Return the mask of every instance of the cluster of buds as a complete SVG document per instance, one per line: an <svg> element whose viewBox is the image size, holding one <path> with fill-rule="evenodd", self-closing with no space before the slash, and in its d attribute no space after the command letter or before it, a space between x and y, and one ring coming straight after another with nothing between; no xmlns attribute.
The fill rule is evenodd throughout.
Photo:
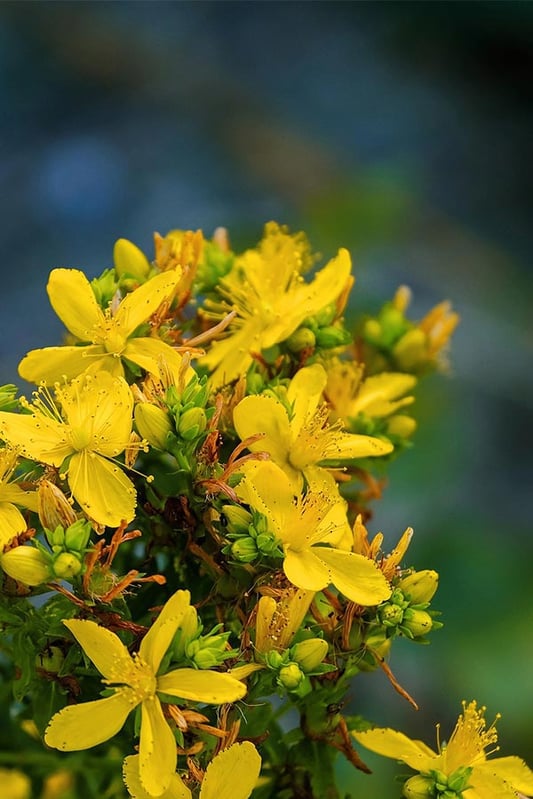
<svg viewBox="0 0 533 799"><path fill-rule="evenodd" d="M269 528L266 517L254 510L250 512L241 505L223 505L221 520L224 520L222 527L226 537L231 543L226 544L223 551L231 556L236 561L240 563L252 563L264 557L279 558L283 556L280 543Z"/></svg>
<svg viewBox="0 0 533 799"><path fill-rule="evenodd" d="M221 632L223 624L216 625L208 634L202 634L204 627L193 605L189 606L179 629L175 635L169 651L171 662L175 662L181 665L190 666L200 669L210 669L221 665L238 654L237 650L231 648L228 642L230 632Z"/></svg>
<svg viewBox="0 0 533 799"><path fill-rule="evenodd" d="M293 693L301 697L306 695L313 689L309 677L327 673L336 669L331 665L323 662L328 652L328 642L319 638L308 638L294 644L289 648L281 652L273 649L263 654L265 665L274 673L277 686L283 690Z"/></svg>

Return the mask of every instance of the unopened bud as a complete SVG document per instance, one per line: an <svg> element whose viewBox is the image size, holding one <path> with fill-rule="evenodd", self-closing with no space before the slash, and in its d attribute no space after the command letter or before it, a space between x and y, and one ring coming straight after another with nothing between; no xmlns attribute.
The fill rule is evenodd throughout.
<svg viewBox="0 0 533 799"><path fill-rule="evenodd" d="M350 343L352 339L351 335L348 331L341 327L327 326L319 329L316 333L316 343L318 347L326 348L328 349L346 345Z"/></svg>
<svg viewBox="0 0 533 799"><path fill-rule="evenodd" d="M119 238L115 243L113 252L114 264L117 274L121 277L126 276L136 278L140 281L144 281L150 270L150 263L142 251L132 242L123 238Z"/></svg>
<svg viewBox="0 0 533 799"><path fill-rule="evenodd" d="M28 586L36 586L46 582L52 578L51 559L39 550L32 546L19 546L10 550L3 555L0 562L3 569L10 577Z"/></svg>
<svg viewBox="0 0 533 799"><path fill-rule="evenodd" d="M29 777L17 769L7 769L0 766L0 783L2 790L2 796L6 799L30 799L32 792L32 785Z"/></svg>
<svg viewBox="0 0 533 799"><path fill-rule="evenodd" d="M405 577L401 578L397 584L411 605L416 605L429 603L437 590L439 577L437 572L433 570L422 570L413 572Z"/></svg>
<svg viewBox="0 0 533 799"><path fill-rule="evenodd" d="M58 647L53 645L48 647L36 657L36 666L50 673L59 673L65 659L62 650Z"/></svg>
<svg viewBox="0 0 533 799"><path fill-rule="evenodd" d="M230 532L241 533L247 533L252 521L252 514L239 505L224 505L222 508L222 512L227 522L227 526Z"/></svg>
<svg viewBox="0 0 533 799"><path fill-rule="evenodd" d="M91 525L83 519L79 519L65 530L64 535L64 545L67 550L82 553L87 546L91 531Z"/></svg>
<svg viewBox="0 0 533 799"><path fill-rule="evenodd" d="M300 642L294 645L291 649L291 659L295 661L305 673L309 673L315 670L319 664L321 664L328 652L328 645L325 640L317 638L312 638Z"/></svg>
<svg viewBox="0 0 533 799"><path fill-rule="evenodd" d="M419 775L415 775L407 780L403 787L403 796L407 799L427 799L434 796L434 780L430 777Z"/></svg>
<svg viewBox="0 0 533 799"><path fill-rule="evenodd" d="M245 563L249 563L255 560L259 554L254 540L250 538L242 538L234 542L231 547L231 554L236 560Z"/></svg>
<svg viewBox="0 0 533 799"><path fill-rule="evenodd" d="M404 612L403 627L407 628L414 637L419 637L431 631L433 624L431 616L424 610L419 610L409 607Z"/></svg>
<svg viewBox="0 0 533 799"><path fill-rule="evenodd" d="M388 435L407 439L413 434L417 426L416 420L411 417L400 414L392 416L387 422L386 433Z"/></svg>
<svg viewBox="0 0 533 799"><path fill-rule="evenodd" d="M305 677L304 673L296 663L291 663L286 666L282 667L279 672L278 679L279 683L289 690L296 689Z"/></svg>
<svg viewBox="0 0 533 799"><path fill-rule="evenodd" d="M204 409L199 407L193 407L184 412L180 417L178 427L178 433L187 441L192 441L205 431L207 424L207 417Z"/></svg>
<svg viewBox="0 0 533 799"><path fill-rule="evenodd" d="M63 552L58 555L53 564L53 570L56 577L70 581L82 571L82 564L80 558L73 554L68 552Z"/></svg>
<svg viewBox="0 0 533 799"><path fill-rule="evenodd" d="M392 351L395 359L399 367L406 371L415 370L425 365L428 359L427 350L427 337L425 333L418 328L414 328L405 333L395 345Z"/></svg>
<svg viewBox="0 0 533 799"><path fill-rule="evenodd" d="M72 506L63 492L55 484L44 478L39 481L37 493L38 505L38 513L42 526L48 530L53 531L59 527L66 528L73 524L77 518Z"/></svg>
<svg viewBox="0 0 533 799"><path fill-rule="evenodd" d="M305 327L301 327L291 334L286 341L286 345L289 351L296 354L305 350L309 350L314 348L316 343L316 337L312 330Z"/></svg>
<svg viewBox="0 0 533 799"><path fill-rule="evenodd" d="M379 617L382 624L386 627L395 627L402 623L404 615L404 610L398 605L390 603L387 603L379 608Z"/></svg>
<svg viewBox="0 0 533 799"><path fill-rule="evenodd" d="M172 425L169 416L163 409L149 403L140 403L136 405L134 413L135 422L140 435L149 442L150 445L161 450L166 450L167 435L172 429Z"/></svg>

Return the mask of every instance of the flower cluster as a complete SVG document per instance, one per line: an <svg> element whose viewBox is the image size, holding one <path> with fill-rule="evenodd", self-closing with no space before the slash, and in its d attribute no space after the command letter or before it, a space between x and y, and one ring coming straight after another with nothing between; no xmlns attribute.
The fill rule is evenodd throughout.
<svg viewBox="0 0 533 799"><path fill-rule="evenodd" d="M67 329L65 344L33 350L20 361L19 374L37 387L28 400L11 385L0 388L0 466L1 668L14 696L3 694L14 754L24 748L24 769L3 769L4 799L122 799L248 799L336 797L334 762L340 752L357 768L368 771L353 741L405 761L420 772L404 785L404 796L474 797L533 793L531 772L519 760L505 757L486 769L483 752L488 738L475 705L468 705L456 732L438 754L398 733L365 729L360 719L342 712L356 675L383 669L393 688L416 707L416 701L396 679L388 663L394 641L423 642L442 625L430 605L439 583L436 572L403 563L413 533L409 527L389 553L380 532L370 540L367 528L388 464L406 450L417 425L413 410L418 379L438 367L458 317L441 303L419 323L406 318L407 292L402 288L375 318L363 317L352 332L343 315L352 284L350 254L344 249L320 269L306 237L269 222L258 246L235 254L222 228L208 241L200 231L174 231L156 238L152 261L133 243L120 238L114 248L114 265L92 281L76 269L53 269L47 287L51 304ZM279 719L291 707L300 721L289 732Z"/></svg>

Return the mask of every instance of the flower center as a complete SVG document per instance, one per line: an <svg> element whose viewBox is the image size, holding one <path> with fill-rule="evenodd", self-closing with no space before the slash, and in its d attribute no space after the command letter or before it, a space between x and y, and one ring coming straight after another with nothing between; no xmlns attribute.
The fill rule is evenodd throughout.
<svg viewBox="0 0 533 799"><path fill-rule="evenodd" d="M71 428L70 433L70 441L72 446L75 451L80 451L88 447L91 440L91 435L90 431L86 428L80 427L75 428Z"/></svg>

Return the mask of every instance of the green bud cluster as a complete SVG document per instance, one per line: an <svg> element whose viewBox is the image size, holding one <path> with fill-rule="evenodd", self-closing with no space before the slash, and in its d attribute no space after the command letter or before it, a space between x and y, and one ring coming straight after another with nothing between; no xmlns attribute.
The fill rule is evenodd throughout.
<svg viewBox="0 0 533 799"><path fill-rule="evenodd" d="M118 283L116 277L115 269L107 269L98 277L94 278L91 282L91 287L92 289L98 304L103 308L107 308L112 301L118 289Z"/></svg>
<svg viewBox="0 0 533 799"><path fill-rule="evenodd" d="M311 353L316 349L332 349L346 346L352 342L352 336L344 327L342 321L337 318L337 310L334 303L330 303L318 313L306 319L289 337L285 343L286 348L293 354Z"/></svg>
<svg viewBox="0 0 533 799"><path fill-rule="evenodd" d="M234 505L225 505L222 509L223 518L226 524L225 535L229 542L223 549L224 553L230 555L236 561L242 563L251 563L263 557L279 558L283 556L281 544L269 528L267 518L255 510L250 512L240 506Z"/></svg>
<svg viewBox="0 0 533 799"><path fill-rule="evenodd" d="M389 369L410 373L417 374L425 370L431 365L428 359L428 338L426 333L405 317L405 313L390 302L385 304L375 317L368 318L363 325L361 333L363 341L373 349L377 351L372 361L372 371L377 372Z"/></svg>
<svg viewBox="0 0 533 799"><path fill-rule="evenodd" d="M304 696L312 689L308 677L326 673L335 667L322 663L328 652L328 645L326 641L320 638L308 638L297 643L282 652L271 650L264 655L264 661L268 668L276 674L276 682L279 687L291 692L297 692L299 696Z"/></svg>
<svg viewBox="0 0 533 799"><path fill-rule="evenodd" d="M53 532L45 528L45 535L52 551L52 572L54 577L70 581L83 571L83 561L89 542L91 526L85 519L79 519L65 529L59 525ZM44 554L48 553L43 548Z"/></svg>
<svg viewBox="0 0 533 799"><path fill-rule="evenodd" d="M214 241L205 241L203 248L203 257L198 265L195 283L195 290L202 294L212 292L219 283L220 279L229 273L233 265L235 257L233 251L225 251Z"/></svg>
<svg viewBox="0 0 533 799"><path fill-rule="evenodd" d="M438 770L432 770L427 774L422 774L416 775L407 780L403 787L403 796L407 799L426 799L430 798L439 799L461 799L463 796L463 792L469 788L468 782L472 771L471 767L463 766L454 771L451 775L447 776L442 772Z"/></svg>
<svg viewBox="0 0 533 799"><path fill-rule="evenodd" d="M190 448L193 452L206 430L208 421L212 413L212 409L205 409L209 396L209 391L206 377L200 378L195 374L180 395L176 387L172 386L167 390L166 403L174 424L175 439L173 447L166 447L174 453L176 446L180 448Z"/></svg>
<svg viewBox="0 0 533 799"><path fill-rule="evenodd" d="M424 570L419 572L412 572L408 575L398 580L390 598L379 606L377 610L377 620L380 625L387 630L388 636L399 634L409 638L419 640L432 630L440 628L442 624L434 619L435 612L427 610L438 585L438 574L431 570Z"/></svg>
<svg viewBox="0 0 533 799"><path fill-rule="evenodd" d="M190 606L180 627L175 636L171 646L171 653L172 661L177 661L199 669L208 669L217 667L238 654L237 650L229 649L227 644L231 632L221 632L223 625L218 623L209 633L203 635L203 626L194 607Z"/></svg>

